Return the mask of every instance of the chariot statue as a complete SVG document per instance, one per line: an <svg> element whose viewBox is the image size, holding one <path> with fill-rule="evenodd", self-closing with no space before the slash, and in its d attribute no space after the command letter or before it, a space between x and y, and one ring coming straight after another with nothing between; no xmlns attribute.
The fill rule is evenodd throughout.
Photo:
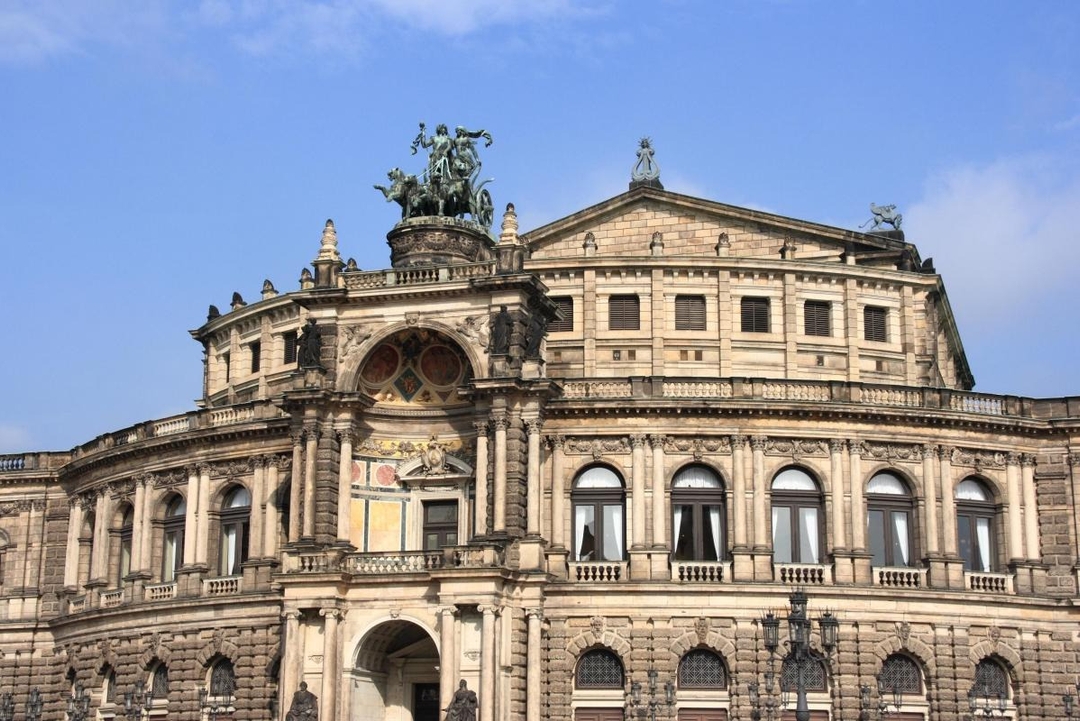
<svg viewBox="0 0 1080 721"><path fill-rule="evenodd" d="M429 151L427 168L419 175L408 174L397 167L388 172L389 186L375 185L384 195L386 200L398 203L402 210L402 220L424 216L439 216L463 218L468 214L473 221L488 230L493 220L494 206L490 193L484 186L493 179L480 180L481 163L475 141L483 138L485 148L493 143L491 134L485 130L471 130L458 125L452 137L445 123L437 125L434 135L427 135L426 123L420 122L418 133L411 146L413 155L421 148Z"/></svg>
<svg viewBox="0 0 1080 721"><path fill-rule="evenodd" d="M902 221L902 214L897 212L894 204L878 206L871 201L870 208L873 217L858 227L864 228L871 223L873 223L869 230L872 232L880 228L886 223L892 226L894 230L900 230Z"/></svg>

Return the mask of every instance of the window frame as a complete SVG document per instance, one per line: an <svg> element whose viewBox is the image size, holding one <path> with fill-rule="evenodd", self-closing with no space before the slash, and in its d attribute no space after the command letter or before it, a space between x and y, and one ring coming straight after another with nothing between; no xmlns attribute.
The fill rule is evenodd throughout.
<svg viewBox="0 0 1080 721"><path fill-rule="evenodd" d="M593 648L583 653L575 665L573 683L575 690L598 690L613 689L624 690L626 681L626 672L625 665L620 657L609 648ZM591 659L603 658L607 661L614 661L619 670L619 681L601 684L597 683L583 683L582 677L587 671L586 667Z"/></svg>
<svg viewBox="0 0 1080 721"><path fill-rule="evenodd" d="M610 294L608 298L608 331L640 330L641 323L640 306L640 298L638 294Z"/></svg>
<svg viewBox="0 0 1080 721"><path fill-rule="evenodd" d="M561 313L562 319L556 318L552 318L547 327L548 332L573 332L574 328L574 300L573 296L551 296L550 298L555 304Z"/></svg>
<svg viewBox="0 0 1080 721"><path fill-rule="evenodd" d="M186 500L181 494L175 494L167 502L162 520L161 580L167 583L177 581L177 573L183 565L186 522ZM173 549L173 563L171 569L168 563L170 545Z"/></svg>
<svg viewBox="0 0 1080 721"><path fill-rule="evenodd" d="M131 573L133 560L132 554L133 550L134 524L134 507L128 504L122 513L120 526L117 531L118 545L118 555L116 567L117 576L115 580L118 588L123 585L125 577Z"/></svg>
<svg viewBox="0 0 1080 721"><path fill-rule="evenodd" d="M675 331L707 331L707 306L705 294L676 294L675 299Z"/></svg>
<svg viewBox="0 0 1080 721"><path fill-rule="evenodd" d="M282 358L283 365L295 365L298 361L298 332L294 330L282 332L283 353Z"/></svg>
<svg viewBox="0 0 1080 721"><path fill-rule="evenodd" d="M571 487L571 515L573 536L572 559L576 562L620 562L626 560L626 493L625 480L613 469L605 465L591 465L581 470L575 478ZM594 527L592 558L582 558L581 545L578 523L579 515L578 508L592 508L592 523ZM615 506L620 508L620 518L616 541L619 545L619 559L607 558L606 540L608 539L604 509ZM610 472L619 483L619 487L580 487L579 484L589 471L600 468Z"/></svg>
<svg viewBox="0 0 1080 721"><path fill-rule="evenodd" d="M448 547L460 545L460 538L459 527L461 515L461 507L458 499L427 499L421 501L421 545L424 551L435 551ZM436 508L454 508L454 521L430 521L429 516L430 511ZM435 547L429 547L428 536L433 533L438 537ZM452 534L453 542L449 541Z"/></svg>
<svg viewBox="0 0 1080 721"><path fill-rule="evenodd" d="M998 554L999 548L997 521L998 509L994 494L989 485L980 478L968 476L955 486L957 492L963 482L970 481L976 483L986 496L987 500L979 501L968 499L955 498L954 491L954 501L956 517L957 551L963 562L964 572L983 573L994 573L999 566ZM975 559L982 559L981 545L978 539L978 520L985 520L988 531L987 538L989 546L985 555L987 561L986 568L975 568ZM964 540L962 536L962 519L966 520L968 531L968 554L964 552Z"/></svg>
<svg viewBox="0 0 1080 721"><path fill-rule="evenodd" d="M812 337L832 337L831 313L832 302L826 300L806 299L803 306L804 324L804 335Z"/></svg>
<svg viewBox="0 0 1080 721"><path fill-rule="evenodd" d="M727 560L726 490L723 478L711 468L700 464L691 464L678 470L672 479L670 500L671 516L671 560L683 562L719 562ZM718 507L719 527L713 540L716 558L710 558L706 550L705 525L708 507ZM712 488L678 486L679 481L693 471L704 471L714 478L718 485ZM683 527L689 523L690 540L692 544L688 555L679 552L683 546L681 542ZM684 514L678 525L675 521L676 507L690 507L690 516Z"/></svg>
<svg viewBox="0 0 1080 721"><path fill-rule="evenodd" d="M871 305L865 305L863 311L863 339L870 342L889 343L889 309L883 306Z"/></svg>
<svg viewBox="0 0 1080 721"><path fill-rule="evenodd" d="M882 567L911 568L915 567L918 555L915 543L917 535L913 526L915 516L913 499L910 487L903 477L893 471L886 470L875 473L868 481L864 495L867 509L867 531L868 549L873 555L872 535L870 523L870 514L876 512L882 513L882 546L883 564L876 563L874 557L870 558L872 567ZM907 537L908 563L897 563L895 557L896 549L895 528L891 514L903 512L907 517ZM869 489L875 478L882 475L891 476L901 483L905 490L904 495L872 493Z"/></svg>
<svg viewBox="0 0 1080 721"><path fill-rule="evenodd" d="M744 333L750 333L767 334L771 332L771 299L766 296L743 296L740 300L740 330Z"/></svg>
<svg viewBox="0 0 1080 721"><path fill-rule="evenodd" d="M262 345L261 340L256 340L249 343L248 347L250 358L250 373L254 374L260 372L261 368L261 353Z"/></svg>
<svg viewBox="0 0 1080 721"><path fill-rule="evenodd" d="M825 527L826 523L824 499L820 482L811 472L801 466L788 466L776 472L770 485L770 520L772 527L772 539L774 563L790 563L820 565L825 555ZM817 524L817 553L815 560L803 560L802 547L802 512L804 510L816 510ZM788 560L778 560L777 555L775 508L787 508L789 512L789 534L790 544ZM774 488L776 481L784 472L791 470L796 470L806 475L814 484L816 490L791 490Z"/></svg>
<svg viewBox="0 0 1080 721"><path fill-rule="evenodd" d="M242 575L242 565L248 561L250 529L250 521L252 509L250 491L242 485L238 484L227 491L223 497L219 514L219 530L218 569L220 577ZM241 492L247 495L247 506L231 506L232 499ZM227 534L231 530L235 530L235 535L231 550ZM233 556L232 565L228 563L229 555Z"/></svg>

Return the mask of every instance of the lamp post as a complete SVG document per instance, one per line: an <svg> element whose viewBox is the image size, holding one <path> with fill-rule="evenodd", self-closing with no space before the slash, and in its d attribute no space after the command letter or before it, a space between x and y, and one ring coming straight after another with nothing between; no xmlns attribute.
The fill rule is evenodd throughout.
<svg viewBox="0 0 1080 721"><path fill-rule="evenodd" d="M751 708L750 716L752 721L775 721L777 710L777 705L773 695L775 684L775 672L770 668L764 675L764 689L765 693L764 706L764 716L762 711L761 702L760 687L758 682L749 682L747 686Z"/></svg>
<svg viewBox="0 0 1080 721"><path fill-rule="evenodd" d="M134 690L124 694L124 702L125 716L134 721L140 721L144 712L149 717L153 701L153 689L146 691L144 680L140 679L135 683Z"/></svg>
<svg viewBox="0 0 1080 721"><path fill-rule="evenodd" d="M1076 691L1075 693L1070 689L1069 693L1062 695L1061 699L1064 706L1064 711L1066 719L1072 719L1074 715L1075 706L1078 698L1080 698L1080 678L1078 678L1075 687Z"/></svg>
<svg viewBox="0 0 1080 721"><path fill-rule="evenodd" d="M81 683L77 683L67 701L67 713L71 721L85 721L87 715L89 711L90 697L86 692Z"/></svg>
<svg viewBox="0 0 1080 721"><path fill-rule="evenodd" d="M815 662L811 650L812 622L807 614L808 596L801 590L795 590L789 598L790 608L787 616L788 638L784 643L789 649L788 659L794 665L796 681L796 698L795 721L810 721L810 713L807 700L806 671ZM781 619L770 611L762 618L763 642L769 653L770 673L774 668L776 653L780 645L779 630ZM826 610L818 620L822 647L829 659L837 644L839 622L836 617ZM782 705L786 706L787 699L781 672L781 687ZM751 694L751 703L757 693L756 689ZM760 716L760 708L755 706L755 712Z"/></svg>
<svg viewBox="0 0 1080 721"><path fill-rule="evenodd" d="M879 699L878 704L879 718L885 718L890 714L889 707L892 706L894 710L898 713L903 704L903 687L894 681L891 687L887 686L885 679L879 676L877 680ZM892 703L886 700L891 697Z"/></svg>
<svg viewBox="0 0 1080 721"><path fill-rule="evenodd" d="M1000 691L996 694L992 694L987 683L982 683L981 687L982 693L978 694L976 690L978 684L973 685L967 694L969 706L969 717L971 721L976 721L980 718L986 719L997 718L1004 718L1006 714L1007 698L1004 691Z"/></svg>
<svg viewBox="0 0 1080 721"><path fill-rule="evenodd" d="M657 681L658 673L655 669L651 668L647 672L648 681L647 698L643 698L641 682L635 681L631 683L630 695L627 704L628 715L633 716L643 720L656 721L658 711L662 709L670 711L675 702L675 685L670 679L664 683L662 695Z"/></svg>
<svg viewBox="0 0 1080 721"><path fill-rule="evenodd" d="M206 688L202 686L199 690L199 701L200 709L205 712L209 721L218 721L219 715L225 714L231 706L232 702L231 690L227 688L223 689L220 695L214 696L210 696Z"/></svg>
<svg viewBox="0 0 1080 721"><path fill-rule="evenodd" d="M14 713L14 707L13 696L11 692L5 692L0 695L0 721L13 721Z"/></svg>
<svg viewBox="0 0 1080 721"><path fill-rule="evenodd" d="M26 721L39 721L41 716L43 703L41 694L38 688L34 687L30 693L26 705L26 712L25 717Z"/></svg>

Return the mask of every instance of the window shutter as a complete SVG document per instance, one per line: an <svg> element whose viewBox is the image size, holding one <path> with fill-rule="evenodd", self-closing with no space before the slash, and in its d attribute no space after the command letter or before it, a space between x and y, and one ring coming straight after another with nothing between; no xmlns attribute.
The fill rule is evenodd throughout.
<svg viewBox="0 0 1080 721"><path fill-rule="evenodd" d="M812 336L831 336L830 312L832 304L827 301L819 301L807 300L804 305L804 327L805 335Z"/></svg>
<svg viewBox="0 0 1080 721"><path fill-rule="evenodd" d="M639 304L638 295L611 295L609 299L609 330L636 330L640 329Z"/></svg>
<svg viewBox="0 0 1080 721"><path fill-rule="evenodd" d="M675 330L706 330L706 309L704 296L690 295L677 295L675 299Z"/></svg>
<svg viewBox="0 0 1080 721"><path fill-rule="evenodd" d="M292 364L297 362L297 331L290 331L283 334L284 350L283 362L286 364Z"/></svg>
<svg viewBox="0 0 1080 721"><path fill-rule="evenodd" d="M562 320L556 319L551 321L547 328L549 332L571 332L574 328L574 306L572 297L554 297L550 299L556 304L562 316Z"/></svg>
<svg viewBox="0 0 1080 721"><path fill-rule="evenodd" d="M887 342L888 338L887 329L887 309L882 307L872 306L866 306L864 309L864 331L865 339L869 341L882 342Z"/></svg>
<svg viewBox="0 0 1080 721"><path fill-rule="evenodd" d="M741 301L741 327L743 332L769 333L769 299L758 297L744 297Z"/></svg>

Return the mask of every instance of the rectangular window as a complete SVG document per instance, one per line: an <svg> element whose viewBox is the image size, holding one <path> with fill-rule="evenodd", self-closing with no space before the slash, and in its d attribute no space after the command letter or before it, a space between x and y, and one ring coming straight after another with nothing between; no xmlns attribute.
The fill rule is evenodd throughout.
<svg viewBox="0 0 1080 721"><path fill-rule="evenodd" d="M424 550L437 550L444 547L458 545L458 506L457 501L432 501L423 503L423 526Z"/></svg>
<svg viewBox="0 0 1080 721"><path fill-rule="evenodd" d="M741 301L741 332L769 333L769 299L760 297L743 297Z"/></svg>
<svg viewBox="0 0 1080 721"><path fill-rule="evenodd" d="M225 381L228 382L230 381L231 371L231 354L228 352L222 354L222 362L224 366L225 376Z"/></svg>
<svg viewBox="0 0 1080 721"><path fill-rule="evenodd" d="M554 319L548 324L548 332L571 332L574 328L574 311L573 298L565 296L563 297L552 297L551 299L556 305L562 317L561 319Z"/></svg>
<svg viewBox="0 0 1080 721"><path fill-rule="evenodd" d="M706 330L706 306L704 296L694 295L677 295L675 299L675 324L676 330Z"/></svg>
<svg viewBox="0 0 1080 721"><path fill-rule="evenodd" d="M283 363L287 365L297 363L297 331L288 331L282 335L284 347Z"/></svg>
<svg viewBox="0 0 1080 721"><path fill-rule="evenodd" d="M637 295L611 295L609 299L609 330L636 330L640 329L639 299Z"/></svg>
<svg viewBox="0 0 1080 721"><path fill-rule="evenodd" d="M804 331L806 336L831 336L831 322L830 318L831 308L831 302L825 301L807 300L804 305Z"/></svg>
<svg viewBox="0 0 1080 721"><path fill-rule="evenodd" d="M260 371L261 363L261 341L255 341L250 343L249 347L251 359L251 373L257 373Z"/></svg>
<svg viewBox="0 0 1080 721"><path fill-rule="evenodd" d="M864 311L864 336L866 341L883 342L888 342L887 323L887 309L882 307L872 306L865 306Z"/></svg>

